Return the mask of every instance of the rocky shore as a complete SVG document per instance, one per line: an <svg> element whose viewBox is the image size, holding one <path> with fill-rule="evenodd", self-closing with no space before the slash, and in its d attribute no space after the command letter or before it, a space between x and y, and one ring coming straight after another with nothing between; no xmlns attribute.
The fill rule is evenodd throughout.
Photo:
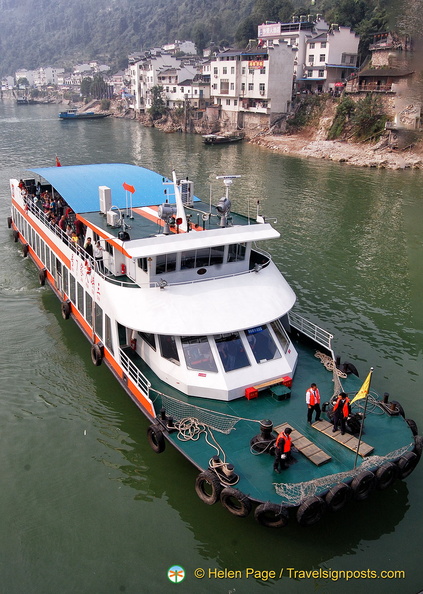
<svg viewBox="0 0 423 594"><path fill-rule="evenodd" d="M299 135L258 135L250 140L250 142L266 148L275 152L307 158L325 159L354 166L393 169L423 169L423 148L421 144L405 150L395 150L386 146L383 142L373 145L353 143L342 141L330 141Z"/></svg>

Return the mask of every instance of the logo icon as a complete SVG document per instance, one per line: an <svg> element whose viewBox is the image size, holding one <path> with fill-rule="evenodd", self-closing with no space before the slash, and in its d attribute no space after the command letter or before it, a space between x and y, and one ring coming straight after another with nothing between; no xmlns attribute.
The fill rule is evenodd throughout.
<svg viewBox="0 0 423 594"><path fill-rule="evenodd" d="M173 565L175 566L170 567L167 574L169 580L174 583L179 583L183 581L185 577L185 570L181 567L177 565Z"/></svg>

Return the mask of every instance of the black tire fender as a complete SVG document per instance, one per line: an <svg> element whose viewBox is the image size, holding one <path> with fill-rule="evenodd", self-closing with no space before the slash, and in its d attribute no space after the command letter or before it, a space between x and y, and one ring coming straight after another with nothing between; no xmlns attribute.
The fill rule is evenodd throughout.
<svg viewBox="0 0 423 594"><path fill-rule="evenodd" d="M281 528L287 526L289 519L289 513L287 507L282 505L270 502L266 502L258 505L255 510L254 515L255 518L258 523L263 526L275 528Z"/></svg>
<svg viewBox="0 0 423 594"><path fill-rule="evenodd" d="M17 241L18 243L19 237L19 233L16 229L14 230L13 231L13 236L15 244Z"/></svg>
<svg viewBox="0 0 423 594"><path fill-rule="evenodd" d="M162 429L156 424L153 424L148 427L147 432L147 437L149 444L155 453L162 453L165 449L165 440Z"/></svg>
<svg viewBox="0 0 423 594"><path fill-rule="evenodd" d="M61 304L61 311L63 319L67 320L70 317L71 309L70 301L66 300L68 301L63 301Z"/></svg>
<svg viewBox="0 0 423 594"><path fill-rule="evenodd" d="M376 480L376 486L378 490L384 490L390 487L394 483L398 476L398 467L395 463L391 462L386 462L376 470L375 474Z"/></svg>
<svg viewBox="0 0 423 594"><path fill-rule="evenodd" d="M93 343L91 346L91 358L94 365L97 366L101 365L103 358L104 352L104 348L102 344L100 343Z"/></svg>
<svg viewBox="0 0 423 594"><path fill-rule="evenodd" d="M248 516L252 508L251 500L247 496L237 489L230 487L224 487L220 495L220 500L223 506L232 514L238 517L244 517Z"/></svg>
<svg viewBox="0 0 423 594"><path fill-rule="evenodd" d="M414 438L414 443L415 443L413 452L414 451L418 457L419 461L420 460L423 450L423 436L417 435Z"/></svg>
<svg viewBox="0 0 423 594"><path fill-rule="evenodd" d="M325 501L320 497L315 496L311 496L303 501L299 507L297 511L296 516L298 523L302 526L310 526L315 524L321 519L325 512L327 507Z"/></svg>
<svg viewBox="0 0 423 594"><path fill-rule="evenodd" d="M413 434L413 436L417 436L418 434L418 428L416 422L412 419L405 419L409 427Z"/></svg>
<svg viewBox="0 0 423 594"><path fill-rule="evenodd" d="M352 374L358 377L359 377L359 374L357 369L353 364L349 362L345 362L344 365L344 372L348 374Z"/></svg>
<svg viewBox="0 0 423 594"><path fill-rule="evenodd" d="M195 481L195 490L199 498L208 505L213 505L219 500L221 492L223 488L216 474L211 470L207 470L200 472Z"/></svg>
<svg viewBox="0 0 423 594"><path fill-rule="evenodd" d="M418 455L414 452L408 452L401 456L397 462L399 472L399 476L402 480L407 477L412 473L416 466L419 460Z"/></svg>
<svg viewBox="0 0 423 594"><path fill-rule="evenodd" d="M399 414L404 418L405 418L405 413L403 408L399 402L391 399L390 404L394 404Z"/></svg>
<svg viewBox="0 0 423 594"><path fill-rule="evenodd" d="M28 244L24 244L23 247L23 253L24 257L27 257L29 252L29 246Z"/></svg>
<svg viewBox="0 0 423 594"><path fill-rule="evenodd" d="M376 486L376 478L374 474L370 471L363 471L354 478L351 483L351 487L353 494L355 500L361 501L367 499L374 490Z"/></svg>
<svg viewBox="0 0 423 594"><path fill-rule="evenodd" d="M39 271L39 280L40 286L44 286L46 281L47 276L47 272L46 268L44 268Z"/></svg>
<svg viewBox="0 0 423 594"><path fill-rule="evenodd" d="M351 487L345 483L341 482L333 486L328 492L325 497L325 501L330 511L335 512L340 511L348 502L351 499L352 495Z"/></svg>
<svg viewBox="0 0 423 594"><path fill-rule="evenodd" d="M8 228L10 229L12 226L12 218L10 215L7 219Z"/></svg>

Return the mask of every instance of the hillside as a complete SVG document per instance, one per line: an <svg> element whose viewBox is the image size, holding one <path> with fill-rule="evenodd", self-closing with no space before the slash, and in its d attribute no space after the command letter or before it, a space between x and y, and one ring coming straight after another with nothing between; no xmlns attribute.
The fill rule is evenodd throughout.
<svg viewBox="0 0 423 594"><path fill-rule="evenodd" d="M237 44L242 47L257 35L257 25L267 20L291 20L292 15L320 13L330 22L350 26L362 36L361 52L364 59L370 31L383 31L394 19L401 0L316 0L313 5L297 0L194 0L76 0L70 2L63 0L0 0L0 75L12 74L19 68L33 69L42 66L69 66L78 61L98 60L110 63L115 71L127 66L127 57L129 53L172 42L176 39L191 39L200 50L212 43L219 45Z"/></svg>

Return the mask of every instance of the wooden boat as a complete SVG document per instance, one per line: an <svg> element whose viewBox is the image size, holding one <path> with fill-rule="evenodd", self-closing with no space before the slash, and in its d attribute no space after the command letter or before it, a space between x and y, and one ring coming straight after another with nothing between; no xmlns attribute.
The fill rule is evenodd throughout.
<svg viewBox="0 0 423 594"><path fill-rule="evenodd" d="M333 336L292 309L297 297L268 254L258 244L279 239L279 232L257 211L255 219L232 212L229 191L237 176L218 176L217 200L196 198L192 181L172 175L170 179L143 168L121 164L106 164L32 169L26 181L10 180L12 204L9 222L14 238L38 266L40 285L48 283L59 298L64 319L73 318L90 342L92 363L97 366L104 362L150 422L146 439L157 454L163 451L167 442L176 448L199 470L195 486L198 496L208 505L218 501L235 516L247 516L253 508L256 521L270 527L283 527L292 515L302 526L316 523L328 509L337 512L352 498L362 500L410 474L421 457L423 440L397 400L379 396L370 385L370 373L363 385L354 363L341 363L332 350ZM81 241L101 242L100 259L96 259L71 239L44 210L35 190L37 180L50 198L69 214L69 221L84 229ZM275 437L289 425L296 452L281 476L273 472ZM305 391L315 381L324 400L322 420L308 424ZM334 402L342 391L353 401L345 432L333 427Z"/></svg>
<svg viewBox="0 0 423 594"><path fill-rule="evenodd" d="M221 134L223 135L215 134L208 134L203 136L203 143L207 145L225 144L237 142L243 140L244 136L240 134Z"/></svg>

